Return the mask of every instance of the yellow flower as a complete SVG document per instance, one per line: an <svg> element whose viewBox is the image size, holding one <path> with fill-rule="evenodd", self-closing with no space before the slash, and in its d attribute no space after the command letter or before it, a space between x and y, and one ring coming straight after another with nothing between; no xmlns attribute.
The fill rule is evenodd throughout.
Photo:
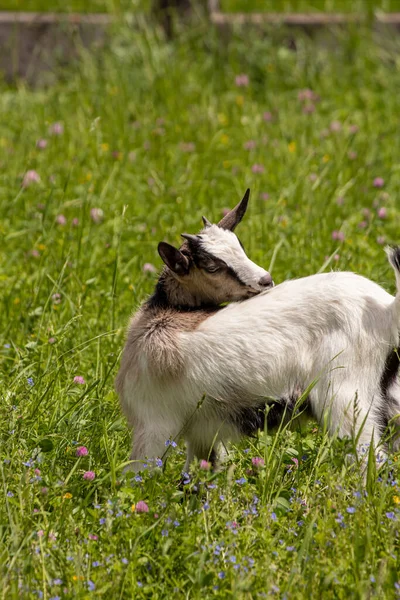
<svg viewBox="0 0 400 600"><path fill-rule="evenodd" d="M225 134L222 134L220 140L222 144L227 145L229 142L229 136Z"/></svg>
<svg viewBox="0 0 400 600"><path fill-rule="evenodd" d="M46 249L46 245L44 244L39 244L38 247L38 249L42 251Z"/></svg>
<svg viewBox="0 0 400 600"><path fill-rule="evenodd" d="M243 107L244 101L244 96L240 95L236 97L236 104L241 107L242 105Z"/></svg>
<svg viewBox="0 0 400 600"><path fill-rule="evenodd" d="M290 153L294 153L296 150L296 143L297 142L293 141L288 144L288 149Z"/></svg>
<svg viewBox="0 0 400 600"><path fill-rule="evenodd" d="M72 498L72 494L68 492L64 494L63 498L66 499L70 499Z"/></svg>
<svg viewBox="0 0 400 600"><path fill-rule="evenodd" d="M400 504L400 497L398 496L394 496L393 499L394 503L396 504Z"/></svg>
<svg viewBox="0 0 400 600"><path fill-rule="evenodd" d="M20 304L20 298L15 298L13 303L15 304L13 305L17 305Z"/></svg>
<svg viewBox="0 0 400 600"><path fill-rule="evenodd" d="M100 145L102 151L105 152L109 151L109 144L107 143L102 143L101 146Z"/></svg>
<svg viewBox="0 0 400 600"><path fill-rule="evenodd" d="M136 506L137 505L133 504L131 506L131 512L135 512L136 508Z"/></svg>
<svg viewBox="0 0 400 600"><path fill-rule="evenodd" d="M322 159L323 163L325 163L329 162L330 158L331 157L327 154L325 154Z"/></svg>
<svg viewBox="0 0 400 600"><path fill-rule="evenodd" d="M225 114L223 113L218 113L218 120L220 124L224 126L228 124L228 120Z"/></svg>

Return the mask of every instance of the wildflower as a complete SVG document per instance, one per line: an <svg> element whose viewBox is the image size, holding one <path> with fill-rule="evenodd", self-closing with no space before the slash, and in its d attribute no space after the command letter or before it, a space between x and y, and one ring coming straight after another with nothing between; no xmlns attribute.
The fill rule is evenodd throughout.
<svg viewBox="0 0 400 600"><path fill-rule="evenodd" d="M353 124L349 125L349 131L351 134L355 134L356 133L359 131L359 127L357 125Z"/></svg>
<svg viewBox="0 0 400 600"><path fill-rule="evenodd" d="M180 145L180 149L184 152L190 153L195 151L196 148L194 143L192 142L186 142L188 143L182 142Z"/></svg>
<svg viewBox="0 0 400 600"><path fill-rule="evenodd" d="M316 173L312 173L309 175L309 179L311 182L315 182L317 180L318 176Z"/></svg>
<svg viewBox="0 0 400 600"><path fill-rule="evenodd" d="M269 198L270 197L268 193L265 192L261 194L261 199L265 201L267 201Z"/></svg>
<svg viewBox="0 0 400 600"><path fill-rule="evenodd" d="M121 561L123 564L128 564L129 562L130 561L126 558L122 558Z"/></svg>
<svg viewBox="0 0 400 600"><path fill-rule="evenodd" d="M272 113L268 111L267 111L263 113L263 120L267 122L273 121L272 120Z"/></svg>
<svg viewBox="0 0 400 600"><path fill-rule="evenodd" d="M87 584L89 591L94 591L96 586L95 585L93 581L89 580L88 580Z"/></svg>
<svg viewBox="0 0 400 600"><path fill-rule="evenodd" d="M34 170L28 170L25 174L23 178L22 185L23 188L28 188L31 184L36 183L40 183L41 180L39 174Z"/></svg>
<svg viewBox="0 0 400 600"><path fill-rule="evenodd" d="M14 496L13 492L9 491L7 493L7 497L13 497Z"/></svg>
<svg viewBox="0 0 400 600"><path fill-rule="evenodd" d="M364 229L366 228L368 224L367 221L364 220L358 223L358 228L360 229Z"/></svg>
<svg viewBox="0 0 400 600"><path fill-rule="evenodd" d="M246 482L247 481L246 478L242 477L234 481L240 485L244 485Z"/></svg>
<svg viewBox="0 0 400 600"><path fill-rule="evenodd" d="M224 579L226 575L225 576L225 572L221 571L218 574L218 578L223 579Z"/></svg>
<svg viewBox="0 0 400 600"><path fill-rule="evenodd" d="M50 126L49 131L52 135L62 135L64 132L64 127L62 123L60 122L55 122Z"/></svg>
<svg viewBox="0 0 400 600"><path fill-rule="evenodd" d="M137 581L137 586L139 587L143 587L143 583L139 581Z"/></svg>
<svg viewBox="0 0 400 600"><path fill-rule="evenodd" d="M344 204L344 198L342 197L338 197L336 201L337 205L341 206L342 205Z"/></svg>
<svg viewBox="0 0 400 600"><path fill-rule="evenodd" d="M384 186L385 182L383 178L379 177L378 177L373 180L373 186L377 188L381 188Z"/></svg>
<svg viewBox="0 0 400 600"><path fill-rule="evenodd" d="M79 224L79 219L75 217L75 218L72 219L72 225L73 227L77 227Z"/></svg>
<svg viewBox="0 0 400 600"><path fill-rule="evenodd" d="M244 74L240 74L235 77L235 83L237 87L247 87L249 84L249 79L248 75Z"/></svg>
<svg viewBox="0 0 400 600"><path fill-rule="evenodd" d="M272 512L271 514L271 518L273 521L277 521L277 517L275 512Z"/></svg>
<svg viewBox="0 0 400 600"><path fill-rule="evenodd" d="M71 493L68 492L64 494L63 498L66 499L71 499L73 497Z"/></svg>
<svg viewBox="0 0 400 600"><path fill-rule="evenodd" d="M143 482L143 478L139 475L136 475L134 479L135 479L136 482Z"/></svg>
<svg viewBox="0 0 400 600"><path fill-rule="evenodd" d="M394 496L393 499L394 503L396 504L400 504L400 497L398 496Z"/></svg>
<svg viewBox="0 0 400 600"><path fill-rule="evenodd" d="M56 223L62 226L66 225L67 221L66 217L64 215L60 214L56 216Z"/></svg>
<svg viewBox="0 0 400 600"><path fill-rule="evenodd" d="M84 446L78 446L76 450L76 456L78 457L82 457L88 455L88 449Z"/></svg>
<svg viewBox="0 0 400 600"><path fill-rule="evenodd" d="M320 99L319 95L317 94L312 90L308 88L304 89L303 89L298 92L298 100L301 102L309 101L314 102L318 102Z"/></svg>
<svg viewBox="0 0 400 600"><path fill-rule="evenodd" d="M330 125L330 130L333 132L340 132L342 127L340 122L338 121L333 121Z"/></svg>
<svg viewBox="0 0 400 600"><path fill-rule="evenodd" d="M145 502L141 500L136 504L136 506L135 508L137 513L145 513L149 512L149 508L146 502Z"/></svg>
<svg viewBox="0 0 400 600"><path fill-rule="evenodd" d="M46 139L39 139L36 143L36 147L39 149L44 149L46 148L48 143Z"/></svg>
<svg viewBox="0 0 400 600"><path fill-rule="evenodd" d="M155 462L157 467L161 468L163 465L163 463L161 459L160 458L156 458Z"/></svg>
<svg viewBox="0 0 400 600"><path fill-rule="evenodd" d="M345 237L344 233L342 231L338 231L336 230L332 232L332 239L336 241L344 241Z"/></svg>
<svg viewBox="0 0 400 600"><path fill-rule="evenodd" d="M296 142L293 141L288 144L288 149L290 153L294 153L296 150Z"/></svg>
<svg viewBox="0 0 400 600"><path fill-rule="evenodd" d="M293 546L287 546L286 549L288 552L291 552L295 550L295 547Z"/></svg>
<svg viewBox="0 0 400 600"><path fill-rule="evenodd" d="M61 580L63 579L57 578L53 580L53 585L62 585L63 581Z"/></svg>
<svg viewBox="0 0 400 600"><path fill-rule="evenodd" d="M303 105L303 113L306 114L312 114L314 111L315 113L315 105L310 103Z"/></svg>
<svg viewBox="0 0 400 600"><path fill-rule="evenodd" d="M211 469L211 463L203 459L203 460L200 461L200 469L205 470L207 471Z"/></svg>
<svg viewBox="0 0 400 600"><path fill-rule="evenodd" d="M386 517L391 520L396 520L396 516L395 516L394 512L390 511L392 512L386 512Z"/></svg>
<svg viewBox="0 0 400 600"><path fill-rule="evenodd" d="M292 462L296 465L297 468L298 466L298 459L294 457L291 458Z"/></svg>
<svg viewBox="0 0 400 600"><path fill-rule="evenodd" d="M351 160L355 160L357 157L358 156L356 152L354 151L349 151L347 157Z"/></svg>
<svg viewBox="0 0 400 600"><path fill-rule="evenodd" d="M346 509L349 514L354 514L356 511L355 507L349 507Z"/></svg>
<svg viewBox="0 0 400 600"><path fill-rule="evenodd" d="M44 488L40 488L42 489L40 490L43 495L46 495L48 492L48 488L46 487L42 487Z"/></svg>
<svg viewBox="0 0 400 600"><path fill-rule="evenodd" d="M153 264L149 263L144 263L142 270L145 273L156 273L157 271L156 267Z"/></svg>
<svg viewBox="0 0 400 600"><path fill-rule="evenodd" d="M99 521L100 525L104 525L106 522L106 518L103 517L99 519Z"/></svg>
<svg viewBox="0 0 400 600"><path fill-rule="evenodd" d="M95 478L96 477L95 472L91 471L86 471L83 475L83 479L90 481L93 481Z"/></svg>
<svg viewBox="0 0 400 600"><path fill-rule="evenodd" d="M58 293L56 293L52 295L52 300L54 304L60 304L61 302L61 295Z"/></svg>
<svg viewBox="0 0 400 600"><path fill-rule="evenodd" d="M90 214L92 221L96 224L98 224L102 222L104 218L104 213L102 209L100 208L93 208L90 210Z"/></svg>
<svg viewBox="0 0 400 600"><path fill-rule="evenodd" d="M254 164L251 169L253 173L258 174L263 173L264 171L264 169L263 165L258 164Z"/></svg>
<svg viewBox="0 0 400 600"><path fill-rule="evenodd" d="M384 219L387 217L387 209L384 207L382 207L378 209L377 214L379 218Z"/></svg>
<svg viewBox="0 0 400 600"><path fill-rule="evenodd" d="M265 465L265 462L263 458L259 457L253 457L251 461L253 466L257 467L261 467Z"/></svg>
<svg viewBox="0 0 400 600"><path fill-rule="evenodd" d="M81 385L85 385L86 383L84 377L80 376L75 376L73 380L74 383Z"/></svg>
<svg viewBox="0 0 400 600"><path fill-rule="evenodd" d="M165 445L167 447L171 446L171 447L175 448L177 447L177 443L173 440L166 440Z"/></svg>
<svg viewBox="0 0 400 600"><path fill-rule="evenodd" d="M96 541L98 540L98 536L95 534L89 534L89 536L88 536L90 540Z"/></svg>
<svg viewBox="0 0 400 600"><path fill-rule="evenodd" d="M386 238L383 236L378 236L377 241L378 244L383 245L386 243Z"/></svg>
<svg viewBox="0 0 400 600"><path fill-rule="evenodd" d="M243 146L245 150L253 150L255 149L257 144L256 143L254 140L250 140L246 142L245 142Z"/></svg>
<svg viewBox="0 0 400 600"><path fill-rule="evenodd" d="M33 387L34 385L34 381L32 377L28 377L30 378L27 378L27 382L30 387Z"/></svg>
<svg viewBox="0 0 400 600"><path fill-rule="evenodd" d="M168 530L164 529L161 532L161 533L163 537L167 537L169 534Z"/></svg>

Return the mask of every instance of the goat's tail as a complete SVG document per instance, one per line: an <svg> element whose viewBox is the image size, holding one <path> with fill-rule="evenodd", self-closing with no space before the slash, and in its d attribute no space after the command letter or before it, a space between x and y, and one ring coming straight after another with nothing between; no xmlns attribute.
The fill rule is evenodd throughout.
<svg viewBox="0 0 400 600"><path fill-rule="evenodd" d="M396 286L395 309L400 323L400 246L391 247L387 246L385 249L389 261L394 270L395 274L396 282Z"/></svg>

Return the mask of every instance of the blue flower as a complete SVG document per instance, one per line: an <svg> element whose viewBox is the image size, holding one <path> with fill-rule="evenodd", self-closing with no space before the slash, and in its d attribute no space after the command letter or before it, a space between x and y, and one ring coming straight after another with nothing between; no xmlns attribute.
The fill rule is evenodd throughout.
<svg viewBox="0 0 400 600"><path fill-rule="evenodd" d="M224 579L226 575L225 576L225 572L222 571L218 573L218 577L221 579Z"/></svg>
<svg viewBox="0 0 400 600"><path fill-rule="evenodd" d="M140 475L136 475L134 479L135 479L136 482L142 482L143 480L143 479Z"/></svg>
<svg viewBox="0 0 400 600"><path fill-rule="evenodd" d="M175 527L179 527L180 524L179 521L175 520L173 523L173 524Z"/></svg>
<svg viewBox="0 0 400 600"><path fill-rule="evenodd" d="M94 561L92 564L93 567L97 567L101 566L101 563L98 561Z"/></svg>
<svg viewBox="0 0 400 600"><path fill-rule="evenodd" d="M207 510L211 507L210 506L208 502L205 502L203 506L204 511L205 510Z"/></svg>
<svg viewBox="0 0 400 600"><path fill-rule="evenodd" d="M236 557L233 555L232 554L229 558L230 562L235 563L236 563Z"/></svg>
<svg viewBox="0 0 400 600"><path fill-rule="evenodd" d="M247 478L242 477L238 479L237 478L236 483L237 483L241 485L245 484L247 480L245 479Z"/></svg>
<svg viewBox="0 0 400 600"><path fill-rule="evenodd" d="M162 536L167 537L169 534L168 530L165 529L161 531Z"/></svg>
<svg viewBox="0 0 400 600"><path fill-rule="evenodd" d="M61 580L63 579L57 578L53 580L53 585L62 585L63 581Z"/></svg>
<svg viewBox="0 0 400 600"><path fill-rule="evenodd" d="M395 516L394 512L386 512L386 516L387 518L392 520L396 520L396 516Z"/></svg>
<svg viewBox="0 0 400 600"><path fill-rule="evenodd" d="M376 581L374 576L372 574L370 577L370 581L371 583L375 583L375 581Z"/></svg>
<svg viewBox="0 0 400 600"><path fill-rule="evenodd" d="M356 511L355 507L349 507L345 510L349 513L352 514L354 514Z"/></svg>
<svg viewBox="0 0 400 600"><path fill-rule="evenodd" d="M167 447L172 446L170 447L176 448L177 446L176 442L173 440L166 440L165 445Z"/></svg>
<svg viewBox="0 0 400 600"><path fill-rule="evenodd" d="M128 564L129 562L130 561L126 558L122 558L121 561L123 564Z"/></svg>
<svg viewBox="0 0 400 600"><path fill-rule="evenodd" d="M96 587L93 581L89 580L88 580L87 584L89 591L94 591Z"/></svg>
<svg viewBox="0 0 400 600"><path fill-rule="evenodd" d="M143 588L143 583L141 581L137 581L137 586L141 588L142 586Z"/></svg>
<svg viewBox="0 0 400 600"><path fill-rule="evenodd" d="M286 549L288 552L291 552L295 550L295 547L293 546L287 546Z"/></svg>
<svg viewBox="0 0 400 600"><path fill-rule="evenodd" d="M28 385L32 387L33 385L34 387L34 381L32 377L28 377L30 378L27 378L27 381Z"/></svg>
<svg viewBox="0 0 400 600"><path fill-rule="evenodd" d="M156 466L158 467L162 467L163 463L161 459L159 458L157 458L155 462L156 462Z"/></svg>
<svg viewBox="0 0 400 600"><path fill-rule="evenodd" d="M277 521L277 517L275 512L272 512L271 514L271 518L273 521Z"/></svg>
<svg viewBox="0 0 400 600"><path fill-rule="evenodd" d="M103 517L99 519L99 523L102 525L104 525L106 522L106 518Z"/></svg>
<svg viewBox="0 0 400 600"><path fill-rule="evenodd" d="M7 493L7 497L13 497L14 496L13 492L9 491Z"/></svg>

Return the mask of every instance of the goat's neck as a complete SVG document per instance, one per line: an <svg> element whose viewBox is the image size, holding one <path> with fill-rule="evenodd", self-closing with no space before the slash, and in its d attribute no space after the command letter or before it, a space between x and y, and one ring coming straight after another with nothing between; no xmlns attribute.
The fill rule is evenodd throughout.
<svg viewBox="0 0 400 600"><path fill-rule="evenodd" d="M164 269L160 277L153 294L147 302L148 307L155 308L174 308L177 310L194 310L202 308L209 308L210 304L204 303L194 294L193 294L178 281L167 269Z"/></svg>

